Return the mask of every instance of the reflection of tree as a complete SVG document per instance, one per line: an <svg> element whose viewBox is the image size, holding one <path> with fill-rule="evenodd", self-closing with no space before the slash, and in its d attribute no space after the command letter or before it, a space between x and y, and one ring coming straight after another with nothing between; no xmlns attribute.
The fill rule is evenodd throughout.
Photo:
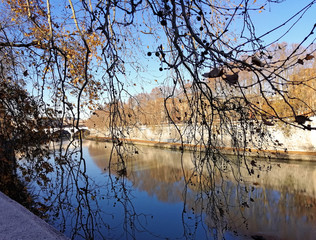
<svg viewBox="0 0 316 240"><path fill-rule="evenodd" d="M53 220L55 225L63 232L66 231L71 236L80 236L88 239L93 237L98 228L95 224L95 219L98 215L98 211L93 208L94 202L95 192L90 189L89 185L94 183L86 174L83 160L80 154L80 148L69 145L61 145L57 144L56 149L51 157L54 163L54 173L49 176L51 179L51 183L44 193L46 194L41 193L41 200L47 204L48 208L47 214L54 216L49 220Z"/></svg>
<svg viewBox="0 0 316 240"><path fill-rule="evenodd" d="M204 166L198 166L199 170L191 163L192 155L186 151L182 156L181 152L137 146L138 153L126 161L127 172L124 177L130 180L133 186L145 191L150 195L155 195L162 201L175 202L173 201L184 202L182 217L185 237L191 239L205 231L205 236L220 239L228 234L255 234L262 231L262 226L283 229L288 223L285 219L294 217L299 218L304 216L315 217L309 210L315 207L314 187L307 183L306 179L295 178L296 186L291 185L286 179L290 171L294 171L292 165L280 164L269 163L265 161L256 161L256 166L261 168L260 177L254 175L248 176L244 174L248 171L245 167L239 172L237 167L230 163L224 162L218 157L217 164L207 162ZM93 153L96 164L102 169L109 164L108 159L108 148L105 149L103 144L99 143L97 146L93 144L89 145L89 152ZM305 172L306 177L314 172L305 166L294 165L299 173ZM282 236L292 237L282 230L275 229L273 234ZM298 231L293 221L289 223L294 231ZM307 220L307 225L313 226L313 220ZM301 191L305 191L307 195L298 194ZM182 158L182 170L179 163ZM119 175L114 172L119 180ZM206 157L202 154L198 157ZM310 207L306 208L308 202ZM204 161L196 161L199 163ZM307 232L303 234L311 234Z"/></svg>
<svg viewBox="0 0 316 240"><path fill-rule="evenodd" d="M130 193L132 187L129 182L124 176L113 170L116 175L110 175L99 182L89 176L89 170L83 157L79 140L68 143L59 142L50 144L52 152L50 158L53 167L52 171L46 175L49 181L45 187L41 186L40 182L34 183L29 187L36 199L37 204L41 206L41 210L46 216L48 221L61 231L73 239L107 239L112 236L115 239L126 239L130 238L134 239L137 231L141 232L146 230L139 218L143 220L151 217L141 213L137 213L133 206ZM32 167L32 163L26 162L25 167ZM119 211L124 217L117 216ZM103 206L108 206L111 205L109 210ZM118 221L113 220L118 218Z"/></svg>
<svg viewBox="0 0 316 240"><path fill-rule="evenodd" d="M168 201L173 200L178 202L181 197L181 192L173 192L174 186L178 184L182 179L182 171L180 167L179 157L180 157L182 153L174 151L164 153L162 150L158 156L155 151L148 151L144 154L141 149L138 149L139 153L129 157L125 162L127 171L126 176L129 180L131 180L136 187L147 192L151 195L156 195L161 201ZM111 164L111 169L114 173L119 169L116 159L113 157L109 163L109 151L105 150L103 144L95 145L89 145L89 152L98 166L102 169L108 169L109 164ZM170 169L169 163L174 162L174 166ZM105 154L100 154L101 151ZM133 147L129 150L132 151ZM100 158L97 156L103 156Z"/></svg>
<svg viewBox="0 0 316 240"><path fill-rule="evenodd" d="M281 169L277 164L256 160L256 166L262 168L260 179L255 175L244 177L248 170L234 166L232 161L228 163L217 156L216 164L204 161L205 154L195 155L191 152L182 153L175 151L137 146L125 146L125 166L126 172L122 172L121 158L112 151L113 144L98 143L85 141L81 149L79 142L62 145L64 150L60 151L61 143L55 143L56 150L49 161L59 163L54 165L54 171L47 174L49 181L45 187L33 185L33 194L37 195L37 200L51 223L74 239L107 239L111 237L115 239L133 239L145 235L152 239L168 237L159 233L159 226L151 227L150 222L157 217L150 212L143 212L141 208L135 206L135 188L145 192L150 196L155 196L161 201L172 203L183 203L182 215L183 227L183 238L192 239L203 237L210 239L220 239L230 234L247 235L262 232L262 226L277 228L274 233L287 239L291 239L291 234L298 230L292 217L309 229L314 226L315 211L315 194L314 183L306 181L307 177L314 174L313 169L303 165L295 170L303 174L300 178L293 174L293 179L289 182L288 177L289 170L295 171L294 165L281 164ZM80 151L88 152L103 174L93 177L88 155L84 162ZM205 162L204 166L192 164L192 159L196 159L201 158L197 163ZM311 238L310 231L298 232L307 238ZM289 234L282 230L286 226ZM173 231L182 231L177 228Z"/></svg>

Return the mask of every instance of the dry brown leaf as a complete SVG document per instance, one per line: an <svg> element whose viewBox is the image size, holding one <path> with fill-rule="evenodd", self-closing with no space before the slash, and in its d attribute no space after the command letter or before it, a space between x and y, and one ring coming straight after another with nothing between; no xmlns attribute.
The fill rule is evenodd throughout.
<svg viewBox="0 0 316 240"><path fill-rule="evenodd" d="M315 57L313 55L309 54L308 53L305 57L305 60L311 60Z"/></svg>
<svg viewBox="0 0 316 240"><path fill-rule="evenodd" d="M221 69L214 67L216 68L213 68L210 72L206 73L205 73L201 76L208 78L216 78L222 76L224 72L223 69Z"/></svg>
<svg viewBox="0 0 316 240"><path fill-rule="evenodd" d="M304 63L303 59L299 59L298 58L297 63L303 65Z"/></svg>
<svg viewBox="0 0 316 240"><path fill-rule="evenodd" d="M237 83L238 81L238 77L239 79L238 73L235 73L231 75L227 75L223 76L223 80L227 82L228 84L233 85Z"/></svg>
<svg viewBox="0 0 316 240"><path fill-rule="evenodd" d="M255 66L263 67L264 66L264 62L263 64L258 57L254 56L252 58L252 64L257 65Z"/></svg>

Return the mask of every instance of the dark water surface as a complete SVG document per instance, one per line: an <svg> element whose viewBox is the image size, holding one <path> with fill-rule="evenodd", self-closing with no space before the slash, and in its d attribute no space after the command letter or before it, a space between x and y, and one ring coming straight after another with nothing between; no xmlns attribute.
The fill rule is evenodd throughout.
<svg viewBox="0 0 316 240"><path fill-rule="evenodd" d="M219 162L216 169L213 164L205 165L193 164L195 157L189 152L182 154L176 151L140 146L135 147L129 146L127 150L134 154L125 156L125 165L119 162L115 154L110 160L111 144L89 141L84 141L83 150L86 167L82 162L79 173L65 167L54 174L55 181L45 191L41 191L39 200L51 207L48 218L49 222L68 236L77 239L223 239L275 239L316 239L316 164L296 162L269 162L256 160L255 174L250 176L244 165L239 168Z"/></svg>

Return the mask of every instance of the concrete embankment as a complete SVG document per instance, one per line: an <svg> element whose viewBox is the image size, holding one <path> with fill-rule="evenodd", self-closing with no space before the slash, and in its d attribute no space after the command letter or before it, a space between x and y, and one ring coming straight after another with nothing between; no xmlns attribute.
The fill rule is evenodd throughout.
<svg viewBox="0 0 316 240"><path fill-rule="evenodd" d="M236 150L245 151L247 156L260 157L266 157L287 160L297 160L316 161L316 131L305 131L301 129L293 127L281 128L282 127L273 126L258 132L256 129L248 129L245 135L240 134L239 136L249 142L245 149L236 149L233 145L233 140L232 136L222 131L217 137L218 140L217 147L222 152L226 154L236 154ZM172 125L161 125L157 126L140 126L136 128L134 127L122 130L126 136L123 140L128 143L158 147L163 148L179 149L183 148L188 150L193 149L195 145L191 143L195 141L200 142L207 142L207 140L201 141L203 134L197 134L191 137L193 130L186 126L179 125L178 128L182 133L182 140L186 143L182 144L180 142L180 136L176 128ZM104 129L102 132L95 129L90 129L91 134L87 139L101 141L111 141L111 136L109 132ZM203 150L203 145L200 146ZM237 132L237 138L239 133ZM263 138L263 132L265 133Z"/></svg>
<svg viewBox="0 0 316 240"><path fill-rule="evenodd" d="M43 220L36 216L24 207L8 197L0 191L0 240L35 240L39 239L44 240L64 240L68 239L61 233L48 224Z"/></svg>
<svg viewBox="0 0 316 240"><path fill-rule="evenodd" d="M291 160L316 161L316 152L303 151L273 150L267 150L269 149L263 150L253 149L249 148L245 154L246 155L251 157L255 157L264 158L268 157L272 159L285 160ZM179 150L183 147L184 150L192 150L197 146L190 144L186 144L167 142L162 142L145 140L133 139L120 139L120 140L131 144L148 146L162 148L172 149ZM91 135L85 139L90 140L104 142L110 142L113 140L109 137L103 137ZM220 147L219 150L223 153L229 155L235 155L235 149L228 147ZM204 146L200 146L201 150L203 150ZM243 149L239 149L239 151L243 151Z"/></svg>

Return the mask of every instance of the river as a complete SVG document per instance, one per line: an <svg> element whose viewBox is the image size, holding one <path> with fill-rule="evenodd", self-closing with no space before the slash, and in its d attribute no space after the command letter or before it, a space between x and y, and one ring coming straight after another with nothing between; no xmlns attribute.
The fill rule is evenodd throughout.
<svg viewBox="0 0 316 240"><path fill-rule="evenodd" d="M47 221L69 237L77 239L238 239L315 239L316 233L316 162L280 162L264 159L256 159L251 166L255 173L250 175L244 165L233 161L219 161L203 164L203 155L195 155L191 152L182 153L178 151L149 147L128 145L121 153L125 163L120 162L116 153L111 155L112 144L102 142L84 141L82 151L85 161L78 164L79 160L70 168L66 163L48 175L52 180L44 190L33 185L33 194L37 193L39 202L43 202L42 207L48 209L46 213ZM80 151L71 149L73 158L80 156Z"/></svg>

